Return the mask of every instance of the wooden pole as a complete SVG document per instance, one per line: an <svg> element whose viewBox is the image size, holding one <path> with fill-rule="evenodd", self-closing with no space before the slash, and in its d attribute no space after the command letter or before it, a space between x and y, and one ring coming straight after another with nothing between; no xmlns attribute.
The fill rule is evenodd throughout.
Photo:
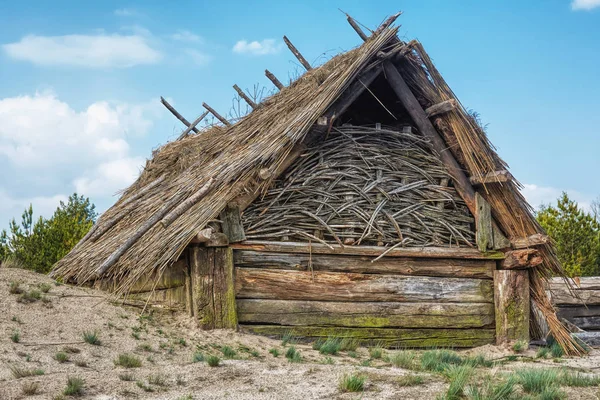
<svg viewBox="0 0 600 400"><path fill-rule="evenodd" d="M476 218L476 241L478 248L481 252L485 252L493 248L493 234L492 221L491 208L488 202L477 192L475 195L475 200L477 209Z"/></svg>
<svg viewBox="0 0 600 400"><path fill-rule="evenodd" d="M186 137L197 125L199 123L207 116L209 112L207 111L206 111L200 115L189 127L185 129L177 139L178 140L180 140Z"/></svg>
<svg viewBox="0 0 600 400"><path fill-rule="evenodd" d="M347 21L360 37L363 41L365 41L369 38L368 37L358 25L356 22L350 15L346 14L347 16Z"/></svg>
<svg viewBox="0 0 600 400"><path fill-rule="evenodd" d="M213 178L210 178L200 189L191 196L177 206L163 218L160 222L164 228L168 227L171 223L184 213L201 199L205 196L205 195L210 189L213 183Z"/></svg>
<svg viewBox="0 0 600 400"><path fill-rule="evenodd" d="M162 97L161 98L161 103L177 118L187 127L191 125L189 121L186 119L178 112ZM195 133L199 133L198 129L194 128L192 129Z"/></svg>
<svg viewBox="0 0 600 400"><path fill-rule="evenodd" d="M284 86L275 76L275 75L268 70L265 70L265 74L268 79L280 90L284 88Z"/></svg>
<svg viewBox="0 0 600 400"><path fill-rule="evenodd" d="M254 101L247 96L237 84L234 84L233 87L234 89L243 100L253 109L257 108L258 106Z"/></svg>
<svg viewBox="0 0 600 400"><path fill-rule="evenodd" d="M307 71L309 71L313 68L311 66L298 50L289 40L285 35L283 39L285 43L290 50Z"/></svg>
<svg viewBox="0 0 600 400"><path fill-rule="evenodd" d="M383 66L387 80L416 125L423 135L428 139L433 150L437 153L453 179L456 189L463 199L473 215L477 215L477 210L475 202L475 192L469 180L445 143L428 118L425 112L395 66L390 61L384 61Z"/></svg>
<svg viewBox="0 0 600 400"><path fill-rule="evenodd" d="M517 341L523 341L528 344L530 339L529 332L530 310L530 302L529 279L528 271L518 270L496 270L494 273L494 296L496 327L496 343L499 344L509 343Z"/></svg>
<svg viewBox="0 0 600 400"><path fill-rule="evenodd" d="M223 117L211 107L207 104L203 102L202 105L204 107L210 112L221 122L225 125L228 126L229 126L232 124Z"/></svg>
<svg viewBox="0 0 600 400"><path fill-rule="evenodd" d="M398 17L403 13L399 12L387 18L376 30L373 35L377 35L381 33L384 29L388 28L391 24L393 24Z"/></svg>

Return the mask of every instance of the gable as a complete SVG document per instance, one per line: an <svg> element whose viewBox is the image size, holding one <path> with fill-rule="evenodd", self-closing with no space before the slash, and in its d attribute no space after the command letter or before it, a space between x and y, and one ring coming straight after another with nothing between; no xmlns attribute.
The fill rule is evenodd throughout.
<svg viewBox="0 0 600 400"><path fill-rule="evenodd" d="M351 126L347 124L331 131L324 139L310 146L274 183L268 191L245 210L242 219L247 239L262 240L308 241L347 245L412 246L473 246L475 242L474 219L453 186L451 178L438 158L434 156L423 137L413 133L410 126L380 129L363 126Z"/></svg>

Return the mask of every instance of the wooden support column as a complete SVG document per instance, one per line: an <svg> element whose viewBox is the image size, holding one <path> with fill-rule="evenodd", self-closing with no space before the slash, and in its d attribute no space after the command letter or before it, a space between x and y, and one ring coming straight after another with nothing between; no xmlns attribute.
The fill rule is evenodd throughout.
<svg viewBox="0 0 600 400"><path fill-rule="evenodd" d="M528 271L524 270L496 270L494 273L494 297L496 328L496 344L501 344L522 341L529 343L530 302L529 281Z"/></svg>
<svg viewBox="0 0 600 400"><path fill-rule="evenodd" d="M230 202L222 212L220 216L222 223L223 232L227 237L230 243L240 242L245 240L246 238L241 220L240 209L238 205Z"/></svg>
<svg viewBox="0 0 600 400"><path fill-rule="evenodd" d="M237 318L233 277L233 259L232 250L228 247L209 247L193 246L190 251L192 293L192 302L193 314L201 328L206 330L227 328L232 329L237 329Z"/></svg>
<svg viewBox="0 0 600 400"><path fill-rule="evenodd" d="M476 240L478 248L481 252L485 252L493 248L493 238L492 223L491 208L488 202L478 193L475 194L475 199L477 211L476 216Z"/></svg>

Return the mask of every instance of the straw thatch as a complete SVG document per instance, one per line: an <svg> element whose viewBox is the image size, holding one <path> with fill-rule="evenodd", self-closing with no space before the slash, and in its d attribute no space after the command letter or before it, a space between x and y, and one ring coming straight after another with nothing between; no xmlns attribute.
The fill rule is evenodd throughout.
<svg viewBox="0 0 600 400"><path fill-rule="evenodd" d="M408 47L396 37L396 28L378 29L361 47L335 57L320 67L311 69L292 84L264 101L254 111L231 126L214 126L197 134L168 144L157 150L137 181L126 190L119 201L104 213L92 231L65 257L57 263L53 273L66 281L84 283L103 277L117 281L116 291L123 294L142 277L155 273L159 274L177 259L194 236L221 212L229 202L242 193L259 189L264 192L273 181L256 179L260 169L277 170L298 143L302 143L315 123L344 92L359 74L381 64L383 55L390 55ZM463 107L437 117L433 121L457 160L468 175L477 177L506 168L483 131ZM529 206L521 195L517 181L486 185L482 193L491 205L496 222L509 238L525 237L543 231L536 221ZM424 108L455 97L419 43L409 42L411 50L397 64L398 69ZM531 271L532 293L533 299L544 314L556 339L571 352L578 351L558 321L544 293L544 279L553 274L564 275L551 244L541 246L545 263ZM158 222L173 208L200 191L205 191L199 200L171 223L164 225ZM117 260L114 264L106 263L112 257ZM123 243L133 243L124 251Z"/></svg>

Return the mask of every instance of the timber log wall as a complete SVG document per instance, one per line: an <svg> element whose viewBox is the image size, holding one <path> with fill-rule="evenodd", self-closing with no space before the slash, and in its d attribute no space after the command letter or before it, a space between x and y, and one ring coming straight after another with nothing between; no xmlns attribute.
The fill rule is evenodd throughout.
<svg viewBox="0 0 600 400"><path fill-rule="evenodd" d="M553 278L550 283L550 294L553 302L557 308L557 314L559 318L564 318L583 330L600 331L600 277L581 277L578 281L572 280L573 292L569 290L565 282L560 278Z"/></svg>
<svg viewBox="0 0 600 400"><path fill-rule="evenodd" d="M472 258L446 258L441 254L435 254L431 257L386 256L372 263L376 255L358 255L359 249L348 250L356 254L324 254L330 250L316 246L306 251L308 246L286 247L233 245L234 282L238 323L242 330L269 335L281 335L288 332L302 337L325 337L333 335L390 346L407 347L471 347L495 342L494 290L493 279L496 262L475 254Z"/></svg>

